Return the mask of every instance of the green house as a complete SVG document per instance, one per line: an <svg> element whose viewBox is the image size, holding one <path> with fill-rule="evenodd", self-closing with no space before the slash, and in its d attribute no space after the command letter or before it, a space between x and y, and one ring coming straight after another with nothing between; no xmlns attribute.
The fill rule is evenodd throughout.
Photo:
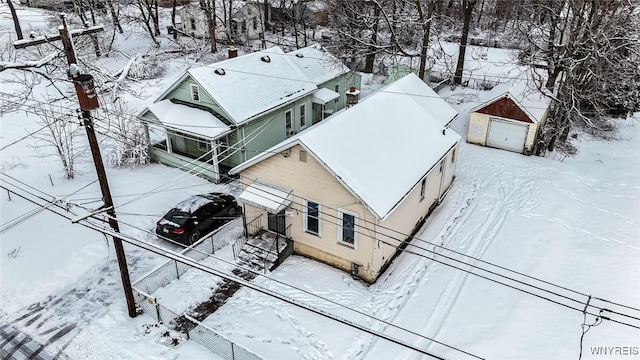
<svg viewBox="0 0 640 360"><path fill-rule="evenodd" d="M361 83L360 75L352 72L334 57L316 45L286 53L275 47L233 58L198 68L190 69L143 111L139 116L145 127L150 146L150 153L153 160L191 172L218 183L228 170L295 134L321 121L356 99Z"/></svg>

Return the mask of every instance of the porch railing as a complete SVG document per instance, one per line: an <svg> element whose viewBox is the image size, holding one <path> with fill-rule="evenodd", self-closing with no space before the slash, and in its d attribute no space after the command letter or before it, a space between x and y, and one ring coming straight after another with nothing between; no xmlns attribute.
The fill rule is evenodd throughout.
<svg viewBox="0 0 640 360"><path fill-rule="evenodd" d="M261 214L246 224L246 232L247 232L246 236L249 237L253 236L258 232L263 229L262 222L262 218L263 214Z"/></svg>
<svg viewBox="0 0 640 360"><path fill-rule="evenodd" d="M290 234L291 224L285 228L285 235L277 233L276 234L275 240L272 244L267 252L266 256L264 258L264 270L266 274L267 268L267 264L269 257L273 254L276 259L276 266L280 265L283 259L281 256L280 247L281 241L289 242L291 238ZM274 248L275 245L275 250Z"/></svg>

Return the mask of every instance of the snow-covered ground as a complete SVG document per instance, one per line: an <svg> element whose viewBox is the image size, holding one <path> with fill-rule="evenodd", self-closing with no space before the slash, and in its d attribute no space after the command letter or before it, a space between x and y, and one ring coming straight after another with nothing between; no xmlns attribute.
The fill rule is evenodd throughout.
<svg viewBox="0 0 640 360"><path fill-rule="evenodd" d="M295 255L266 277L256 277L255 284L404 341L427 352L454 359L473 358L468 354L430 342L427 337L487 359L562 359L579 357L582 313L537 297L559 298L536 288L528 294L441 264L449 256L461 260L461 256L429 244L436 244L517 271L513 278L567 295L569 291L553 287L549 282L588 295L636 307L640 304L640 113L634 118L619 121L618 139L606 142L579 135L579 153L575 158L531 157L462 143L456 180L445 201L437 208L409 246L374 285L368 286L335 269ZM0 194L0 324L9 323L46 345L52 354L62 350L71 359L195 359L216 357L199 345L184 339L174 346L170 341L181 336L145 315L129 319L111 241L96 233L3 190ZM421 354L243 287L204 323L265 359L418 359ZM0 185L33 198L64 199L73 217L97 206L101 197L92 165L86 160L78 164L78 177L64 181L58 163L28 134L40 127L33 113L3 113L0 122ZM219 186L159 164L132 169L106 169L123 233L177 251L148 233L166 210L189 195L212 191L238 192L233 185ZM630 347L637 355L605 356L609 359L637 358L640 330L606 321L590 329L583 338L583 359L604 358L591 352L599 347ZM181 312L207 297L207 289L220 280L194 270L153 294L166 306ZM170 63L166 79L134 84L147 98L132 99L132 108L140 109L182 72L189 62ZM444 95L462 112L452 128L466 137L467 110L477 104L478 90L445 90ZM165 259L132 246L125 245L132 280L136 280ZM10 27L3 3L0 7L0 34L7 34ZM216 253L223 261L233 259L229 246ZM228 267L222 260L207 259L207 266ZM467 264L489 267L477 260L465 259ZM126 58L103 66L116 69ZM571 293L572 297L586 303L587 297ZM640 318L640 313L627 308L624 312ZM549 283L538 283L522 274L542 279ZM505 281L512 286L526 289L521 283ZM508 274L504 269L491 268L499 274ZM586 323L594 323L594 316L587 316ZM469 265L459 264L465 270L472 270Z"/></svg>

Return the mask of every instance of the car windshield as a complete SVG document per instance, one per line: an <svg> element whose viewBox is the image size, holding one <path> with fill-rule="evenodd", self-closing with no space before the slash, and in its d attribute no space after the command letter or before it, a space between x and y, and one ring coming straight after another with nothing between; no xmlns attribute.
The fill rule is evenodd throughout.
<svg viewBox="0 0 640 360"><path fill-rule="evenodd" d="M164 217L166 219L181 226L185 224L190 217L191 219L191 214L190 214L179 209L174 208L169 211Z"/></svg>

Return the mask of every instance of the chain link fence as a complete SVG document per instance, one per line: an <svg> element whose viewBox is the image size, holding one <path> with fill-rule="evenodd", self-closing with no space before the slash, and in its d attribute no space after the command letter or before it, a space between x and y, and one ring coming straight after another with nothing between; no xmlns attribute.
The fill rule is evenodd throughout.
<svg viewBox="0 0 640 360"><path fill-rule="evenodd" d="M170 260L155 268L132 285L135 299L139 311L151 317L157 321L185 334L187 339L196 342L225 359L232 360L262 360L262 358L229 340L195 319L185 314L179 314L160 304L152 294L160 288L179 278L192 267L174 260ZM242 236L243 228L237 229L239 218L226 224L181 252L185 256L197 261L202 260Z"/></svg>

